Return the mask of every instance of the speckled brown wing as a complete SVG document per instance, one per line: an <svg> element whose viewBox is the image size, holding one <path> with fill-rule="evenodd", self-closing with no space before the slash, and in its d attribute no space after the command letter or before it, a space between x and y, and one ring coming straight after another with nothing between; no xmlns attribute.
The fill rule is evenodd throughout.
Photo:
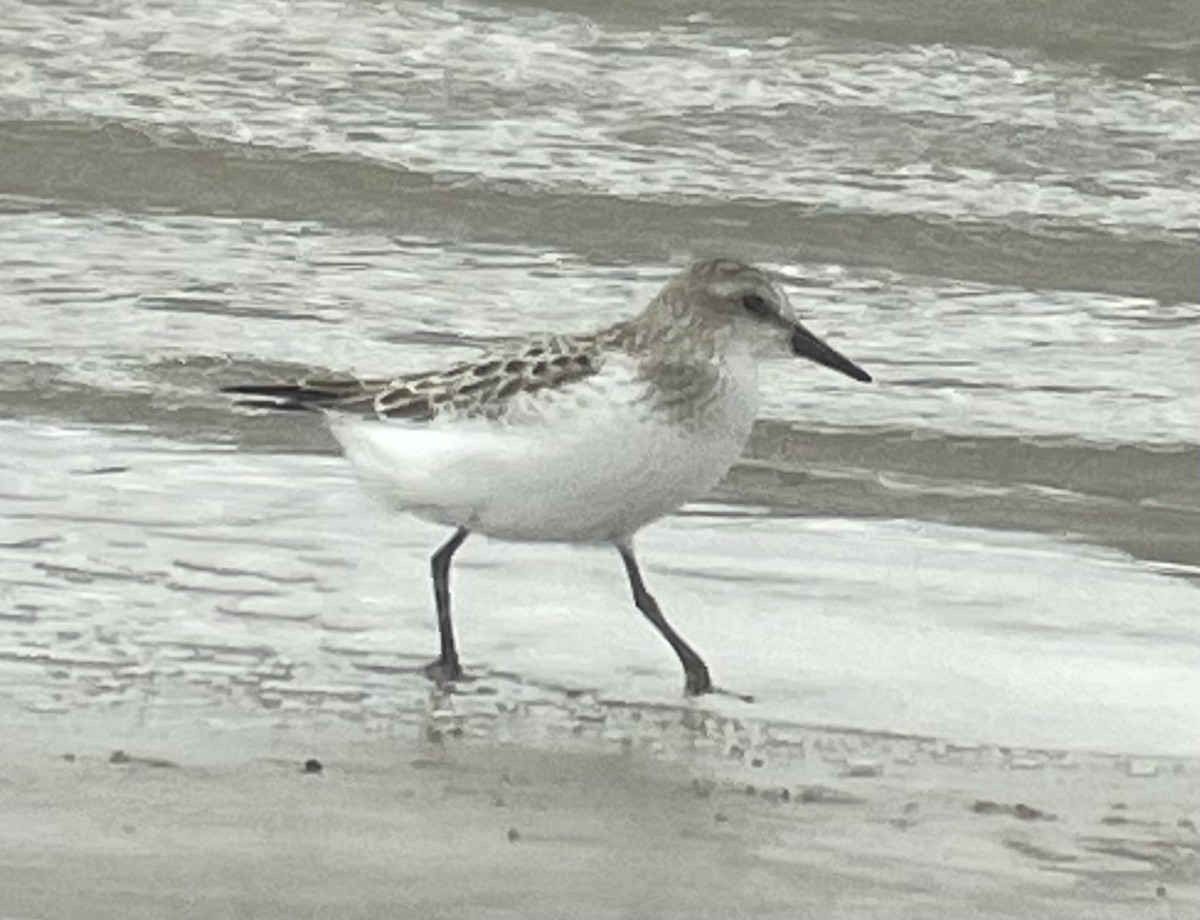
<svg viewBox="0 0 1200 920"><path fill-rule="evenodd" d="M511 351L494 353L441 371L410 374L390 379L307 379L294 384L256 384L227 387L223 391L246 397L238 402L249 407L283 410L327 409L378 417L424 421L445 413L469 417L501 418L516 395L559 387L599 372L606 340L603 334L589 337L551 336L528 341Z"/></svg>
<svg viewBox="0 0 1200 920"><path fill-rule="evenodd" d="M466 417L502 418L513 399L520 393L533 393L562 386L597 373L602 362L601 344L594 338L551 337L530 342L508 354L494 354L477 361L460 364L441 372L409 375L395 379L374 395L374 413L381 418L432 418L444 412Z"/></svg>

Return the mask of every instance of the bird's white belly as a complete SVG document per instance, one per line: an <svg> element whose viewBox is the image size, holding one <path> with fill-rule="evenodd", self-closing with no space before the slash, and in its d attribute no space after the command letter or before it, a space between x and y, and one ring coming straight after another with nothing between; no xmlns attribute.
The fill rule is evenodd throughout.
<svg viewBox="0 0 1200 920"><path fill-rule="evenodd" d="M711 490L736 459L745 441L724 433L692 430L669 422L612 418L594 419L586 431L574 433L546 457L527 466L518 462L495 471L494 492L474 509L473 521L461 523L495 537L521 540L606 541L627 537L646 524Z"/></svg>
<svg viewBox="0 0 1200 920"><path fill-rule="evenodd" d="M756 375L741 375L722 387L699 415L676 420L648 401L613 398L610 381L576 389L570 400L560 400L523 421L457 420L420 426L393 422L334 420L332 428L367 489L397 508L432 521L510 540L581 542L615 541L633 534L638 528L711 490L738 457L749 434L757 406Z"/></svg>

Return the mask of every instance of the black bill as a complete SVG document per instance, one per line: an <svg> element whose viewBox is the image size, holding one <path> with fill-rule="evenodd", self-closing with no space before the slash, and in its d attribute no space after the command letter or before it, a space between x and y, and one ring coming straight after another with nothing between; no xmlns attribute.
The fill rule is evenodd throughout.
<svg viewBox="0 0 1200 920"><path fill-rule="evenodd" d="M860 382L871 382L872 378L866 371L834 349L797 322L792 329L791 346L795 355L809 359L816 363L840 372Z"/></svg>

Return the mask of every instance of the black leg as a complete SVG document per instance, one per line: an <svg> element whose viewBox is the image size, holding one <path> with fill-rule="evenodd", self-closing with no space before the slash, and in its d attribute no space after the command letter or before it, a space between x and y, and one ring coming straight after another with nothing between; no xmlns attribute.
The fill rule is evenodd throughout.
<svg viewBox="0 0 1200 920"><path fill-rule="evenodd" d="M699 656L666 621L655 599L645 587L633 550L630 545L617 544L617 548L623 560L630 583L635 604L640 611L655 627L675 651L685 672L685 694L698 695L712 691L712 684L707 666Z"/></svg>
<svg viewBox="0 0 1200 920"><path fill-rule="evenodd" d="M469 531L461 526L451 537L431 558L431 565L441 649L439 658L427 667L427 672L438 684L456 680L462 677L452 626L449 584L449 569L453 555L469 535Z"/></svg>

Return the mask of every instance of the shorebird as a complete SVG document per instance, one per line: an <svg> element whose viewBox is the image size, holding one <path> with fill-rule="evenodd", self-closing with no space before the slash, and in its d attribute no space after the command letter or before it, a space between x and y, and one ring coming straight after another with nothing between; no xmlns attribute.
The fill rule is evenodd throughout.
<svg viewBox="0 0 1200 920"><path fill-rule="evenodd" d="M761 359L797 355L866 383L872 377L799 323L783 289L763 270L733 259L702 260L671 278L640 314L585 335L534 334L443 370L403 374L387 379L308 380L227 387L243 404L266 409L320 409L365 488L391 506L454 530L430 559L441 652L425 671L440 684L463 678L452 622L449 572L453 555L472 532L502 540L605 544L614 546L622 559L636 607L671 646L684 669L686 694L699 695L714 689L707 665L668 622L644 581L633 548L633 536L646 525L710 491L738 458L748 439L759 405L758 372Z"/></svg>

